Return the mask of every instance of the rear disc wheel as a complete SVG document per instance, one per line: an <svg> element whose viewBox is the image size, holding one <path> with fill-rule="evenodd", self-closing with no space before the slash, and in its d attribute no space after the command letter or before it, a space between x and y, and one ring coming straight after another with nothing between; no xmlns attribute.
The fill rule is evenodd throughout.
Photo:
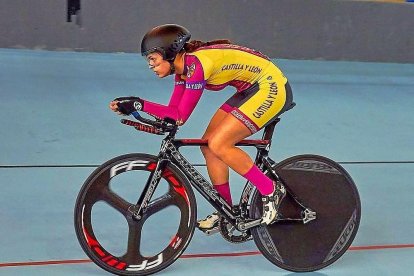
<svg viewBox="0 0 414 276"><path fill-rule="evenodd" d="M344 254L351 244L357 232L359 226L361 213L361 204L357 189L349 174L339 164L325 157L313 155L302 155L289 158L275 165L274 168L287 187L303 205L316 212L316 218L305 224L297 221L279 221L267 226L261 226L251 229L251 233L258 248L267 259L279 267L293 272L306 272L318 270L331 264ZM283 218L299 218L303 210L288 192L280 207L279 212ZM262 213L261 195L256 191L252 199L250 214L251 218L256 219L261 217Z"/></svg>

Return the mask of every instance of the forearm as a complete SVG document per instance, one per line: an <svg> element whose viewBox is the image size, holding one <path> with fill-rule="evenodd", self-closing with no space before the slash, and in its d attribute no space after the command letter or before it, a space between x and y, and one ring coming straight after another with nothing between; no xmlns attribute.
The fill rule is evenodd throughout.
<svg viewBox="0 0 414 276"><path fill-rule="evenodd" d="M144 106L143 111L149 114L159 118L161 119L170 118L176 121L179 119L179 114L177 106L167 106L149 101L145 100L144 101Z"/></svg>

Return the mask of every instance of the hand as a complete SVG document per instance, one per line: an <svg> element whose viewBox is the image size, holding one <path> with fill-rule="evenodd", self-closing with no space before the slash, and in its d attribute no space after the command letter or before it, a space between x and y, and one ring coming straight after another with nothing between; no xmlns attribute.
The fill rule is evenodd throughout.
<svg viewBox="0 0 414 276"><path fill-rule="evenodd" d="M134 97L130 96L132 97L121 97L117 98L110 102L110 106L109 104L110 109L120 115L129 115L133 112L142 110L143 109L144 101L138 97Z"/></svg>
<svg viewBox="0 0 414 276"><path fill-rule="evenodd" d="M114 100L110 102L109 107L112 111L116 112L118 115L122 115L123 114L119 112L118 109L118 102L120 101L116 101Z"/></svg>

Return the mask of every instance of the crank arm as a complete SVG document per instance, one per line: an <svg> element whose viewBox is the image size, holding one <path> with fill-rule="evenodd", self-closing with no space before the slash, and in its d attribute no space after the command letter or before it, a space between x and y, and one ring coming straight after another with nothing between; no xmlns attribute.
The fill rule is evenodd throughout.
<svg viewBox="0 0 414 276"><path fill-rule="evenodd" d="M259 219L247 222L241 222L236 225L237 229L242 232L254 227L261 225L262 218Z"/></svg>

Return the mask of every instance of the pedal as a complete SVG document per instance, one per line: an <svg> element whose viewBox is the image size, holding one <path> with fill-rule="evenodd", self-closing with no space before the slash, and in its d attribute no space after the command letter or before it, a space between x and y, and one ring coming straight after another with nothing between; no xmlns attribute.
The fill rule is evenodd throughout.
<svg viewBox="0 0 414 276"><path fill-rule="evenodd" d="M219 226L215 226L217 227L214 227L210 229L202 229L197 227L198 229L204 233L209 236L217 233L220 231Z"/></svg>

